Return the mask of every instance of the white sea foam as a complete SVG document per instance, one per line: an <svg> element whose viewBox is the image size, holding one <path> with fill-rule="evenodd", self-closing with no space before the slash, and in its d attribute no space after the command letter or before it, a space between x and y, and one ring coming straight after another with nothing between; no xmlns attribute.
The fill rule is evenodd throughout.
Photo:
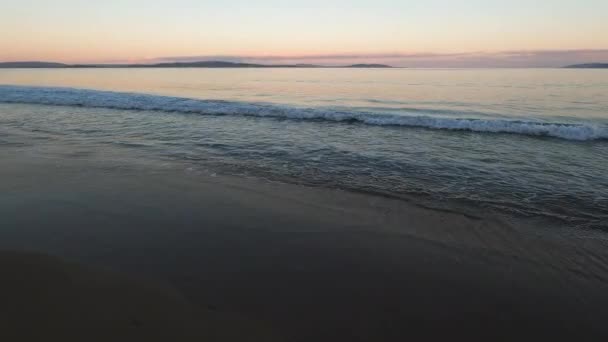
<svg viewBox="0 0 608 342"><path fill-rule="evenodd" d="M337 121L354 121L372 125L404 126L451 130L462 130L480 132L508 133L539 136L549 136L572 140L587 140L608 139L608 126L589 122L569 123L496 119L457 118L433 115L409 115L398 113L382 113L314 108L304 108L279 105L194 99L143 94L64 88L13 86L0 86L0 102L90 107L130 110L144 110L189 113L208 115L235 115Z"/></svg>

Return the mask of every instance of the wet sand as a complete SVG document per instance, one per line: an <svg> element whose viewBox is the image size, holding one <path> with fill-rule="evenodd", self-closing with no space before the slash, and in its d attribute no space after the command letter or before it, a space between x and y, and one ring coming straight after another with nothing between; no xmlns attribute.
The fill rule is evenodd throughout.
<svg viewBox="0 0 608 342"><path fill-rule="evenodd" d="M4 275L0 288L2 303L0 311L0 338L4 341L35 341L50 340L73 341L271 341L277 341L276 336L261 323L234 315L223 314L206 308L200 308L187 301L181 294L170 286L101 269L90 268L43 254L18 252L0 252L0 267Z"/></svg>
<svg viewBox="0 0 608 342"><path fill-rule="evenodd" d="M602 340L608 337L608 328L604 322L608 314L608 248L601 235L551 231L550 227L516 226L480 212L474 215L432 210L411 203L368 195L188 172L179 168L158 168L136 163L117 166L77 159L36 159L14 153L1 153L0 180L0 249L45 253L149 282L165 284L177 292L153 290L126 282L112 287L114 294L98 297L99 288L77 290L91 281L56 282L48 269L57 269L59 261L40 261L4 253L0 257L8 278L14 280L0 289L4 301L54 289L76 306L60 311L78 327L88 327L88 314L111 312L96 309L103 298L134 300L133 309L148 313L147 305L173 312L194 310L201 322L210 322L209 317L243 317L232 324L238 332L241 322L249 322L287 341L401 341L409 339L537 340L552 339ZM38 326L59 319L44 301L27 300L18 322ZM148 318L165 331L184 332L172 316L158 310ZM31 282L37 286L20 286L13 274L21 274L24 284ZM203 334L226 324L224 320L208 330L203 323ZM28 314L38 305L44 308L36 316ZM104 330L105 323L94 327Z"/></svg>

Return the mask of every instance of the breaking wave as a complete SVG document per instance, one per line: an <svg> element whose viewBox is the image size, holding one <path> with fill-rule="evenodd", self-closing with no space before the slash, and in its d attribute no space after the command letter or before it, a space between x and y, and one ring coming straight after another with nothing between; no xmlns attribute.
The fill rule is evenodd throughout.
<svg viewBox="0 0 608 342"><path fill-rule="evenodd" d="M608 126L594 123L568 123L499 119L453 118L443 116L399 113L386 113L366 111L292 107L283 105L196 99L154 95L69 88L14 86L0 85L0 103L15 103L72 106L129 110L143 110L188 113L207 115L235 115L282 118L323 120L341 122L358 122L371 125L421 127L433 129L456 130L480 132L509 133L536 136L548 136L578 141L608 139Z"/></svg>

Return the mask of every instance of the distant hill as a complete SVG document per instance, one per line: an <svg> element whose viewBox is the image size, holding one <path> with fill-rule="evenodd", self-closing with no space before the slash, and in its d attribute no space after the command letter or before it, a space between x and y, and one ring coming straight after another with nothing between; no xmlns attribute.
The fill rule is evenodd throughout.
<svg viewBox="0 0 608 342"><path fill-rule="evenodd" d="M302 68L318 68L323 67L323 66L311 64L296 64L295 67Z"/></svg>
<svg viewBox="0 0 608 342"><path fill-rule="evenodd" d="M391 66L382 64L354 64L346 67L353 68L392 68Z"/></svg>
<svg viewBox="0 0 608 342"><path fill-rule="evenodd" d="M608 68L608 63L588 63L584 64L578 64L566 66L565 68Z"/></svg>
<svg viewBox="0 0 608 342"><path fill-rule="evenodd" d="M246 63L240 63L220 61L200 61L196 62L185 62L163 63L145 65L139 64L129 65L129 67L139 67L162 68L172 68L187 67L210 68L253 68L266 67L265 65Z"/></svg>
<svg viewBox="0 0 608 342"><path fill-rule="evenodd" d="M25 61L23 62L0 62L0 68L60 68L67 67L68 65L60 63L45 62L31 61Z"/></svg>
<svg viewBox="0 0 608 342"><path fill-rule="evenodd" d="M146 64L67 64L44 62L12 62L0 63L0 68L331 68L327 66L308 64L297 64L273 65L246 63L241 63L221 61L198 61L196 62L178 62L168 63ZM340 66L340 68L391 68L391 66L379 64L356 64L347 66Z"/></svg>

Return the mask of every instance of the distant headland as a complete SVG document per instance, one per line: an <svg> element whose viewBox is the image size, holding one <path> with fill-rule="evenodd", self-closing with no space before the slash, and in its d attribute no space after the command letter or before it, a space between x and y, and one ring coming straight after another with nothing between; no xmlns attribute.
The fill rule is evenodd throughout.
<svg viewBox="0 0 608 342"><path fill-rule="evenodd" d="M0 62L0 68L61 68L68 67L68 65L60 63L46 62L41 62L35 61L37 62Z"/></svg>
<svg viewBox="0 0 608 342"><path fill-rule="evenodd" d="M329 66L309 64L278 64L274 65L264 64L242 63L219 61L178 62L168 63L144 64L68 64L48 62L32 61L25 61L23 62L0 62L0 68L392 68L392 66L381 64L357 64L342 66Z"/></svg>
<svg viewBox="0 0 608 342"><path fill-rule="evenodd" d="M603 68L608 68L608 63L587 63L585 64L576 64L567 66L564 68L588 68L592 69Z"/></svg>

